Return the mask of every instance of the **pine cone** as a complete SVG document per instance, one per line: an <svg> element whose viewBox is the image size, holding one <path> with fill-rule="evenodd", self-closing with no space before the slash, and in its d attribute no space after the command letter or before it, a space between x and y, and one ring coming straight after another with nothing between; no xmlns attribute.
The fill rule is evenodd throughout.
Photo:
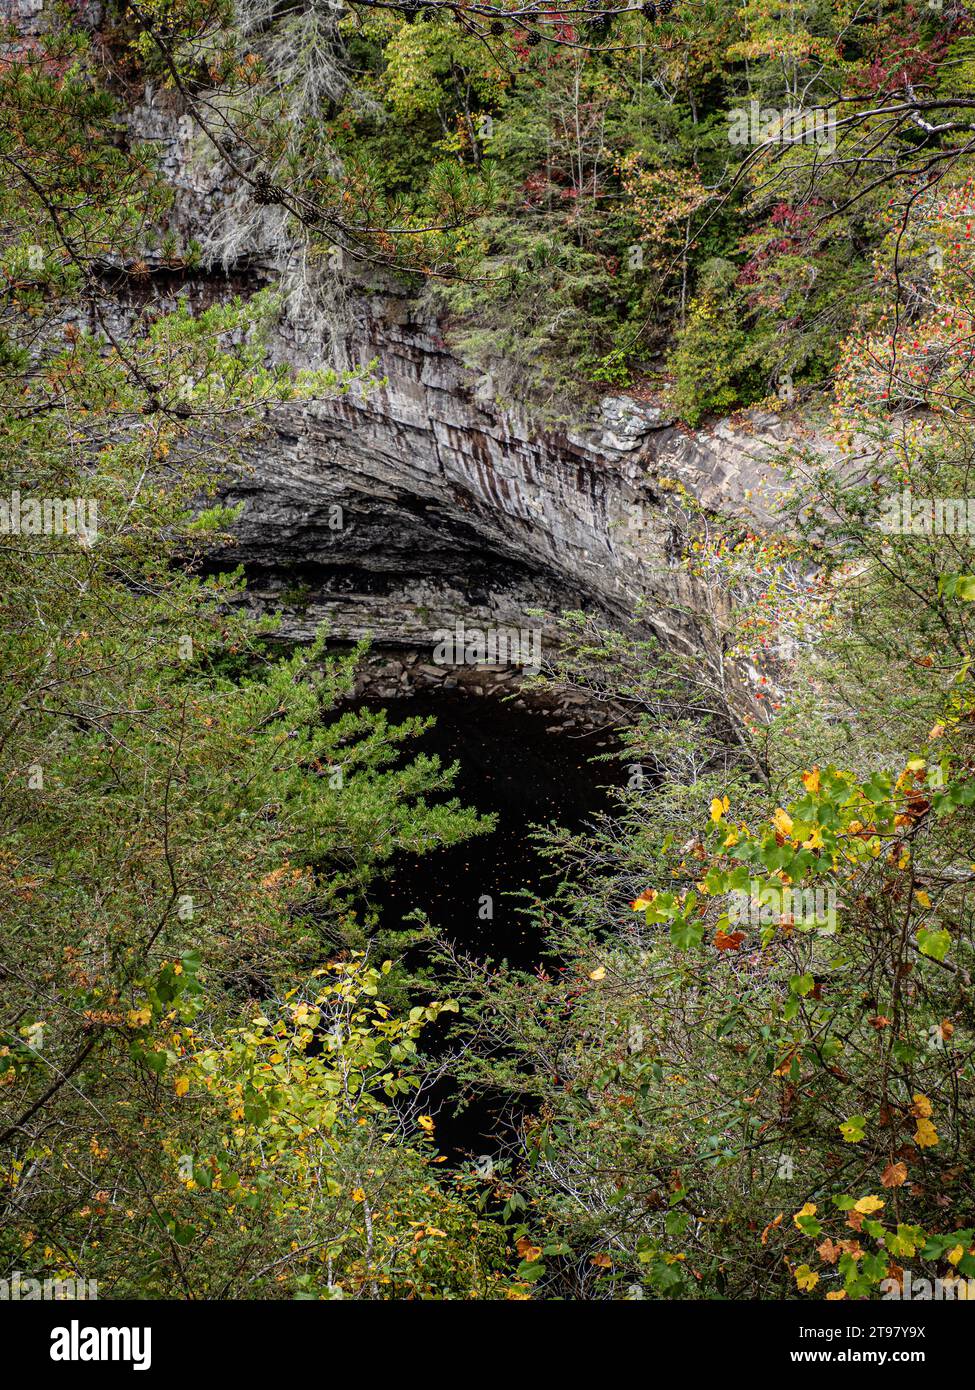
<svg viewBox="0 0 975 1390"><path fill-rule="evenodd" d="M255 201L261 205L270 205L279 201L278 193L268 174L261 172L255 177L254 193Z"/></svg>
<svg viewBox="0 0 975 1390"><path fill-rule="evenodd" d="M644 16L648 21L653 22L657 17L657 6L650 0L650 2L643 4L641 8Z"/></svg>
<svg viewBox="0 0 975 1390"><path fill-rule="evenodd" d="M537 46L541 41L541 36L534 32L529 32L526 37L526 45L530 47Z"/></svg>

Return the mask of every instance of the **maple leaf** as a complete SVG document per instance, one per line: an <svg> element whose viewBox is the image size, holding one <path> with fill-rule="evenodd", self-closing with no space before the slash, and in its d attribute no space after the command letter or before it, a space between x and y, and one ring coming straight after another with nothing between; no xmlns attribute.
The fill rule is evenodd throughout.
<svg viewBox="0 0 975 1390"><path fill-rule="evenodd" d="M852 1116L838 1127L846 1143L857 1143L864 1139L866 1119L862 1116Z"/></svg>
<svg viewBox="0 0 975 1390"><path fill-rule="evenodd" d="M522 1236L516 1241L516 1248L520 1257L525 1261L529 1263L535 1263L538 1259L542 1252L540 1247L533 1245L528 1237Z"/></svg>
<svg viewBox="0 0 975 1390"><path fill-rule="evenodd" d="M720 930L715 933L714 944L719 951L729 951L736 950L745 939L745 932L738 931L728 934Z"/></svg>
<svg viewBox="0 0 975 1390"><path fill-rule="evenodd" d="M881 1184L887 1188L898 1187L904 1184L907 1178L908 1172L906 1165L902 1162L888 1164L881 1176Z"/></svg>
<svg viewBox="0 0 975 1390"><path fill-rule="evenodd" d="M880 1210L885 1206L885 1201L874 1195L868 1195L858 1200L854 1205L854 1210L865 1215L870 1215Z"/></svg>
<svg viewBox="0 0 975 1390"><path fill-rule="evenodd" d="M836 1244L831 1238L828 1238L817 1248L817 1252L824 1261L832 1265L836 1263L842 1253L842 1249L840 1245Z"/></svg>
<svg viewBox="0 0 975 1390"><path fill-rule="evenodd" d="M922 1118L917 1121L914 1139L919 1148L933 1147L939 1143L939 1137L933 1124L928 1119Z"/></svg>
<svg viewBox="0 0 975 1390"><path fill-rule="evenodd" d="M930 1118L933 1112L933 1105L929 1098L920 1093L914 1093L912 1097L913 1102L912 1113L915 1117L922 1119L926 1119Z"/></svg>
<svg viewBox="0 0 975 1390"><path fill-rule="evenodd" d="M796 1268L794 1275L799 1289L805 1291L811 1291L819 1283L819 1275L810 1269L807 1263Z"/></svg>
<svg viewBox="0 0 975 1390"><path fill-rule="evenodd" d="M804 1218L810 1217L815 1215L817 1211L817 1205L808 1201L802 1208L793 1215L793 1219L794 1223L798 1229L802 1229L799 1223Z"/></svg>

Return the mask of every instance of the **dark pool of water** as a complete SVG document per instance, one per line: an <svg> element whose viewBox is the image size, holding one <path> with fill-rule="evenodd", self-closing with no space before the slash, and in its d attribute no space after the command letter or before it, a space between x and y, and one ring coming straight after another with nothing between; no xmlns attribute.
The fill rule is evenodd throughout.
<svg viewBox="0 0 975 1390"><path fill-rule="evenodd" d="M519 710L499 699L486 699L446 693L361 703L386 709L393 723L412 716L434 716L437 724L418 740L410 740L405 750L438 754L443 763L460 763L453 793L466 805L498 815L495 831L421 857L396 860L384 884L370 891L370 905L378 908L385 928L398 926L413 908L422 908L434 926L474 954L508 959L513 965L530 966L539 960L539 944L517 907L513 889L542 890L550 873L530 838L532 825L555 823L575 829L606 803L605 786L614 779L612 764L592 762L593 755L606 751L605 735L572 736L548 731L554 723L550 714Z"/></svg>
<svg viewBox="0 0 975 1390"><path fill-rule="evenodd" d="M591 760L609 747L605 735L575 735L552 732L552 714L518 709L499 699L481 699L447 691L398 699L358 702L371 708L386 708L392 723L413 716L435 716L436 726L405 748L437 754L443 762L461 764L453 793L465 804L498 815L495 831L418 858L395 860L383 884L370 890L369 901L386 929L401 925L411 909L420 908L436 928L471 954L529 969L540 961L541 943L519 906L518 889L541 894L552 885L551 870L531 840L532 825L554 823L575 829L607 804L607 786L619 779L613 764ZM456 1088L440 1086L431 1103L438 1108L437 1133L439 1148L453 1157L493 1152L500 1132L511 1129L512 1116L504 1112L498 1098L480 1096L458 1114Z"/></svg>

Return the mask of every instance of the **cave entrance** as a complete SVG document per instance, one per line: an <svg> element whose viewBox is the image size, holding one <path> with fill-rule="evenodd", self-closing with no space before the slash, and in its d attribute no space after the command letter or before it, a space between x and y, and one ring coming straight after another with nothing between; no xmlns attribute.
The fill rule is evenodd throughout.
<svg viewBox="0 0 975 1390"><path fill-rule="evenodd" d="M476 958L506 959L512 966L528 971L542 962L542 944L524 910L528 899L518 891L542 895L553 887L552 869L531 839L531 826L553 823L574 831L609 803L609 788L619 777L617 764L592 760L612 746L607 732L566 733L549 711L518 708L510 701L443 690L421 692L406 698L358 700L356 705L387 710L391 722L431 714L437 723L406 749L437 754L444 764L460 763L453 793L465 804L498 817L495 831L421 857L395 860L384 881L371 887L367 904L378 911L384 928L409 927L408 913L419 908L439 932ZM436 1112L437 1147L454 1162L497 1152L515 1117L505 1113L501 1097L461 1095L451 1082L437 1085L429 1103ZM449 1040L449 1023L441 1046Z"/></svg>

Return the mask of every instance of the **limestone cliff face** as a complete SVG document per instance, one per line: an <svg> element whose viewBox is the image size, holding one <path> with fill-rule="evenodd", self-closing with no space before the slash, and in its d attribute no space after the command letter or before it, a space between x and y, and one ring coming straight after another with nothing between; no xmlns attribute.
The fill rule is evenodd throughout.
<svg viewBox="0 0 975 1390"><path fill-rule="evenodd" d="M695 433L674 424L657 405L614 394L565 429L542 428L496 403L490 375L469 369L445 342L442 328L393 285L350 281L344 295L348 318L335 331L317 336L284 316L273 344L273 356L300 365L375 363L382 385L324 402L278 410L270 433L228 485L228 498L244 503L234 559L247 567L254 603L284 603L289 635L306 638L324 617L337 638L371 634L378 643L423 650L445 626L532 626L531 609L593 608L613 618L639 610L646 626L687 651L701 650L693 615L700 601L676 560L671 480L679 481L706 507L729 513L775 507L775 455L796 430L779 417L754 415ZM187 238L227 212L229 195L220 171L191 158L191 130L171 96L147 90L130 114L133 135L153 142L176 197L172 224ZM159 291L160 307L179 290L195 302L275 280L288 250L272 243L230 267ZM38 33L46 23L45 0L10 0L23 33ZM102 11L98 0L81 0L78 16L97 29Z"/></svg>
<svg viewBox="0 0 975 1390"><path fill-rule="evenodd" d="M803 432L780 416L754 413L695 433L669 419L660 406L613 394L566 429L545 428L494 402L489 377L467 367L445 342L440 325L419 313L412 300L386 286L382 292L361 289L351 299L351 321L338 347L338 365L373 365L374 383L310 404L282 407L273 414L268 431L224 489L226 501L243 504L233 558L247 569L255 603L284 605L289 636L308 638L324 618L337 638L371 636L381 644L428 647L436 631L463 622L469 627L534 625L533 610L593 609L611 618L638 615L642 624L675 646L697 652L702 638L693 617L703 602L678 560L679 530L673 483L680 483L705 509L770 522L781 483L777 462ZM284 319L271 342L273 356L297 366L323 366L335 360ZM194 287L202 301L223 292L219 278Z"/></svg>
<svg viewBox="0 0 975 1390"><path fill-rule="evenodd" d="M293 631L301 634L327 615L336 634L426 644L434 630L456 622L525 625L527 609L585 607L621 617L640 605L646 623L671 642L694 648L694 621L674 610L695 608L696 596L676 561L671 481L679 481L707 507L735 512L775 504L775 456L796 431L775 416L755 417L694 434L672 423L659 408L624 396L606 396L597 411L563 432L539 428L493 402L490 379L468 369L446 345L437 324L418 315L408 299L388 291L358 297L344 351L349 362L375 361L385 384L309 408L280 411L273 439L250 459L250 473L234 481L229 496L245 503L237 547L258 591L302 580L302 609L288 618ZM295 362L315 360L306 347L289 341L286 324L274 352Z"/></svg>
<svg viewBox="0 0 975 1390"><path fill-rule="evenodd" d="M694 651L701 645L692 616L699 600L676 561L673 502L667 483L678 480L708 509L765 514L775 503L775 457L797 429L778 416L755 414L694 433L669 420L660 406L613 394L561 431L536 425L496 402L490 373L472 370L450 349L442 327L390 280L365 282L353 269L340 272L341 321L284 315L272 343L272 356L298 366L374 364L383 384L310 405L277 411L271 432L228 488L228 499L244 503L235 556L248 570L255 602L284 601L290 635L307 637L324 617L337 638L370 635L381 644L425 648L444 626L528 626L530 610L583 607L622 617L641 605L642 620L668 641ZM219 168L192 156L192 130L171 98L148 89L132 111L133 133L153 142L176 195L173 226L186 239L227 216L232 195ZM267 239L252 244L223 282L218 272L183 287L191 301L274 281L289 261L289 246Z"/></svg>

